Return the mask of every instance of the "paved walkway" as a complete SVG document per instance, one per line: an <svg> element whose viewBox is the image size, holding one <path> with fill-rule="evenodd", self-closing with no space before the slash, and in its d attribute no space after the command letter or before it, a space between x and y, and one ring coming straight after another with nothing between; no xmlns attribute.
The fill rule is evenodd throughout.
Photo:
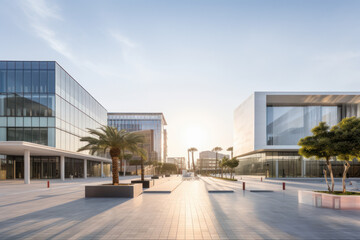
<svg viewBox="0 0 360 240"><path fill-rule="evenodd" d="M218 187L222 185L234 189L234 193L208 193L205 186L205 182L200 178L199 180L185 181L181 184L170 194L144 194L134 199L84 199L84 184L104 181L104 179L92 179L69 183L54 183L52 188L47 189L43 186L45 182L41 182L28 186L18 183L0 182L0 239L22 239L26 238L35 239L358 239L360 235L360 211L343 211L317 208L297 204L297 190L302 188L300 184L289 185L286 191L282 191L280 182L272 181L268 183L249 179L246 183L248 187L261 189L272 188L276 191L269 193L254 193L247 191L241 191L241 182L231 182L220 180L214 180ZM311 188L311 184L316 188L325 188L324 183L306 183L306 188ZM130 180L121 178L125 181Z"/></svg>

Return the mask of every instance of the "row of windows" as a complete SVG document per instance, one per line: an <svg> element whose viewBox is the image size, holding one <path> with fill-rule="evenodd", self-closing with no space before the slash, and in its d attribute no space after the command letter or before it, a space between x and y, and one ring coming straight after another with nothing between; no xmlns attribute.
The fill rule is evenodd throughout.
<svg viewBox="0 0 360 240"><path fill-rule="evenodd" d="M29 94L0 94L0 116L13 116L40 117L55 116L55 94Z"/></svg>
<svg viewBox="0 0 360 240"><path fill-rule="evenodd" d="M55 145L55 128L37 128L31 127L27 128L27 127L22 128L18 127L14 128L11 127L7 128L0 128L0 141L25 141L54 147Z"/></svg>
<svg viewBox="0 0 360 240"><path fill-rule="evenodd" d="M55 127L55 118L53 117L48 118L46 117L0 117L0 127Z"/></svg>
<svg viewBox="0 0 360 240"><path fill-rule="evenodd" d="M54 70L55 68L55 62L53 61L0 61L0 69L12 69L10 70L19 69L33 69L40 70L38 69L44 70L48 69L50 70Z"/></svg>
<svg viewBox="0 0 360 240"><path fill-rule="evenodd" d="M57 64L56 71L56 93L62 98L68 102L75 107L79 109L92 118L96 121L106 126L107 112L105 108L104 108L78 83Z"/></svg>
<svg viewBox="0 0 360 240"><path fill-rule="evenodd" d="M0 92L17 93L45 93L49 92L51 93L55 93L55 70L0 70Z"/></svg>

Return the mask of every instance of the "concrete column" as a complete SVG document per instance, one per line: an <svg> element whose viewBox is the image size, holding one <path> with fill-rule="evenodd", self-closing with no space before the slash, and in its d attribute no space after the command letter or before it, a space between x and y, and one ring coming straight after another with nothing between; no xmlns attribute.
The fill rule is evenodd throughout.
<svg viewBox="0 0 360 240"><path fill-rule="evenodd" d="M64 156L60 156L60 170L61 180L64 181L65 179L65 158Z"/></svg>
<svg viewBox="0 0 360 240"><path fill-rule="evenodd" d="M26 184L30 184L30 152L29 150L25 150L24 155L24 183Z"/></svg>
<svg viewBox="0 0 360 240"><path fill-rule="evenodd" d="M279 174L278 167L278 159L276 159L275 164L275 170L276 178L280 177L279 176L278 172Z"/></svg>
<svg viewBox="0 0 360 240"><path fill-rule="evenodd" d="M104 177L104 172L103 169L104 171L103 166L103 161L101 161L101 177Z"/></svg>
<svg viewBox="0 0 360 240"><path fill-rule="evenodd" d="M86 180L87 176L87 161L88 160L84 159L84 177Z"/></svg>

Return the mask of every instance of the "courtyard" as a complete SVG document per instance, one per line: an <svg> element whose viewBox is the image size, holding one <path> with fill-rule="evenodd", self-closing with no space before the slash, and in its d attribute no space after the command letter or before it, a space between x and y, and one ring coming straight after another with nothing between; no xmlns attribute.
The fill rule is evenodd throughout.
<svg viewBox="0 0 360 240"><path fill-rule="evenodd" d="M315 208L310 206L298 204L297 199L297 190L302 189L323 189L325 185L322 180L304 181L286 181L286 191L282 191L282 182L275 180L267 180L263 182L256 178L243 179L246 183L247 190L243 192L241 181L231 182L201 176L198 180L183 181L171 194L145 193L134 199L110 199L102 198L84 199L84 185L106 182L111 180L102 178L76 180L64 182L56 181L51 183L50 188L46 186L47 181L34 181L29 186L16 181L6 181L0 183L0 239L184 239L357 239L360 233L360 212ZM226 188L234 189L234 193L208 193L207 189L216 187L217 189ZM250 192L251 189L256 190L272 190L275 192ZM122 177L121 182L129 182L133 177ZM175 176L174 180L179 178Z"/></svg>

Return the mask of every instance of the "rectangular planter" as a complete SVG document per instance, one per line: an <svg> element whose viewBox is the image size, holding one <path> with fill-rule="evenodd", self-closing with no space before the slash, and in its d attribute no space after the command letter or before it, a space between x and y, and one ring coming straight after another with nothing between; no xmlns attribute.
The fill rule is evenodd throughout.
<svg viewBox="0 0 360 240"><path fill-rule="evenodd" d="M168 174L166 175L164 176L166 177L170 177L170 175Z"/></svg>
<svg viewBox="0 0 360 240"><path fill-rule="evenodd" d="M301 203L311 205L317 207L337 209L347 209L356 210L354 209L360 210L360 196L335 195L326 193L322 193L311 191L298 191L298 202Z"/></svg>
<svg viewBox="0 0 360 240"><path fill-rule="evenodd" d="M145 181L137 180L132 180L131 183L142 183L144 189L145 188L152 188L150 187L154 186L154 180L143 180Z"/></svg>
<svg viewBox="0 0 360 240"><path fill-rule="evenodd" d="M142 192L142 185L140 184L130 184L128 185L101 185L89 186L85 186L85 197L88 198L134 198L141 194Z"/></svg>

